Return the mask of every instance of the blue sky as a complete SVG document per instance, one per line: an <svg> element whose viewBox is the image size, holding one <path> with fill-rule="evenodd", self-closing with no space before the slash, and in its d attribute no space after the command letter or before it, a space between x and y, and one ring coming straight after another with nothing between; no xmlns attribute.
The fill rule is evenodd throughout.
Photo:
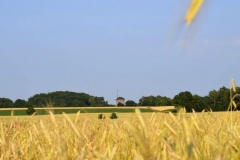
<svg viewBox="0 0 240 160"><path fill-rule="evenodd" d="M235 79L236 85L240 84L240 74L238 73L240 56L240 1L213 0L207 1L193 25L188 29L182 22L185 11L191 0L173 1L167 0L163 1L157 0L148 1L138 0L106 0L102 1L96 0L67 1L53 0L32 1L28 0L14 1L6 1L0 0L0 71L1 75L0 82L0 97L6 97L14 100L18 98L27 100L31 96L35 94L63 90L82 92L97 96L103 96L109 103L113 103L118 88L119 94L127 100L138 101L142 96L155 95L167 96L172 98L181 91L189 91L193 94L204 96L210 91L224 86L229 87L231 77ZM188 43L185 47L181 44Z"/></svg>

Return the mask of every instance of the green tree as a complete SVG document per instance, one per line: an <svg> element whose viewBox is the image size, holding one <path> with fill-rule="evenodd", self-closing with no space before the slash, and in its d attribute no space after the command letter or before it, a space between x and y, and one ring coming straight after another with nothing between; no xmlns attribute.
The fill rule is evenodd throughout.
<svg viewBox="0 0 240 160"><path fill-rule="evenodd" d="M14 102L13 106L16 108L21 108L28 107L28 102L24 100L20 99L18 99Z"/></svg>
<svg viewBox="0 0 240 160"><path fill-rule="evenodd" d="M198 112L200 112L205 109L205 110L209 110L208 109L202 98L203 97L201 97L198 95L194 95L193 98L193 109Z"/></svg>
<svg viewBox="0 0 240 160"><path fill-rule="evenodd" d="M0 98L0 108L9 108L13 107L13 101L11 99L5 98Z"/></svg>
<svg viewBox="0 0 240 160"><path fill-rule="evenodd" d="M223 88L222 86L219 90L220 100L220 108L222 111L226 111L230 102L230 90L227 88L223 86Z"/></svg>
<svg viewBox="0 0 240 160"><path fill-rule="evenodd" d="M36 107L42 107L46 106L46 101L50 101L55 105L53 106L62 107L76 107L95 106L107 106L108 104L104 99L103 97L95 97L85 93L80 93L65 91L55 91L57 92L52 92L45 94L46 93L37 94L29 98L28 101L29 105Z"/></svg>
<svg viewBox="0 0 240 160"><path fill-rule="evenodd" d="M94 97L90 97L89 100L89 101L90 106L94 106L92 107L96 106L96 102Z"/></svg>
<svg viewBox="0 0 240 160"><path fill-rule="evenodd" d="M164 96L164 97L158 95L155 99L155 106L171 106L172 104L172 100L169 98Z"/></svg>
<svg viewBox="0 0 240 160"><path fill-rule="evenodd" d="M124 106L124 103L123 105L120 101L117 105L118 106Z"/></svg>
<svg viewBox="0 0 240 160"><path fill-rule="evenodd" d="M28 115L32 115L36 112L34 108L31 106L29 107L28 108L26 112Z"/></svg>
<svg viewBox="0 0 240 160"><path fill-rule="evenodd" d="M116 113L112 113L110 117L110 119L117 119L118 117Z"/></svg>
<svg viewBox="0 0 240 160"><path fill-rule="evenodd" d="M169 98L164 96L161 96L157 95L159 96L154 97L156 96L148 96L144 97L143 95L143 97L139 99L139 106L168 106L172 105L172 99Z"/></svg>
<svg viewBox="0 0 240 160"><path fill-rule="evenodd" d="M212 101L210 97L209 96L205 96L203 97L202 98L202 99L206 107L205 109L206 111L210 111L212 103Z"/></svg>
<svg viewBox="0 0 240 160"><path fill-rule="evenodd" d="M192 92L186 91L185 92L181 92L173 98L173 104L178 107L185 107L185 108L187 112L191 112L192 110L193 108L194 110L193 103L193 97L191 93Z"/></svg>
<svg viewBox="0 0 240 160"><path fill-rule="evenodd" d="M98 117L98 119L105 119L106 118L104 114L99 114Z"/></svg>
<svg viewBox="0 0 240 160"><path fill-rule="evenodd" d="M214 90L209 92L209 96L212 101L212 102L211 106L215 107L217 102L218 102L219 98L219 94L218 91Z"/></svg>
<svg viewBox="0 0 240 160"><path fill-rule="evenodd" d="M136 102L132 100L127 100L129 101L126 101L125 105L128 106L137 106L137 103Z"/></svg>
<svg viewBox="0 0 240 160"><path fill-rule="evenodd" d="M155 99L157 99L153 96L149 96L145 97L143 96L139 101L139 106L155 106Z"/></svg>
<svg viewBox="0 0 240 160"><path fill-rule="evenodd" d="M210 91L208 96L209 96L211 100L211 104L210 108L214 111L226 111L228 106L230 102L230 89L227 88L223 86L224 87L221 87L217 92L216 90Z"/></svg>

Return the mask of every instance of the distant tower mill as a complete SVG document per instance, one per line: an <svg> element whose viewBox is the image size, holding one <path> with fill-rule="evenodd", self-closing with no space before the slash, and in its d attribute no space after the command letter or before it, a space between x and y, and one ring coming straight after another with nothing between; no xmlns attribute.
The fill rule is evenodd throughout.
<svg viewBox="0 0 240 160"><path fill-rule="evenodd" d="M118 103L122 103L124 105L125 103L125 99L122 97L117 97L116 100L116 105L117 107Z"/></svg>
<svg viewBox="0 0 240 160"><path fill-rule="evenodd" d="M118 89L117 92L117 98L115 99L116 101L116 106L118 106L118 103L122 103L124 106L125 102L125 99L123 97L119 97L118 94Z"/></svg>

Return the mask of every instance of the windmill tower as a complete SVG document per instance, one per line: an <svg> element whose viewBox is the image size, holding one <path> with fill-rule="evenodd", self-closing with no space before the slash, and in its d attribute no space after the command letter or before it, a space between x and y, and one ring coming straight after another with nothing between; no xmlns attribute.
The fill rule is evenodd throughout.
<svg viewBox="0 0 240 160"><path fill-rule="evenodd" d="M124 106L125 102L125 99L123 97L119 97L118 94L118 89L117 91L117 95L116 99L113 100L116 100L116 108L118 104L118 103L122 103Z"/></svg>

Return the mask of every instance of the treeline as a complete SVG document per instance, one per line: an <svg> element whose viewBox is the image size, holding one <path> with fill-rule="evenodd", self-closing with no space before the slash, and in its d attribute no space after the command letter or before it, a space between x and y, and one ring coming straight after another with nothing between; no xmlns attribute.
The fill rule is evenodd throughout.
<svg viewBox="0 0 240 160"><path fill-rule="evenodd" d="M210 91L208 95L203 97L200 96L196 94L193 95L192 93L188 91L180 92L179 94L175 95L173 99L167 97L157 96L143 96L139 101L138 106L170 106L172 105L176 107L185 107L187 112L191 112L192 110L193 109L198 112L202 111L204 109L207 111L211 110L214 111L226 111L230 102L230 89L227 88L223 86L218 90L214 90ZM236 102L237 108L239 111L240 109L240 98L236 97L234 101ZM234 94L240 94L240 88L236 86L236 93ZM128 105L130 101L126 101L126 106L130 106L132 105ZM130 99L131 104L137 104L131 100Z"/></svg>
<svg viewBox="0 0 240 160"><path fill-rule="evenodd" d="M65 91L55 91L57 92L53 92L45 94L46 93L37 94L31 97L26 101L21 99L17 99L14 103L11 99L5 98L0 98L0 108L6 108L33 107L48 107L46 106L52 107L56 107L54 106L61 107L86 107L90 106L94 107L101 106L108 106L108 102L103 99L105 98L101 97L98 97L94 96L84 93L80 93Z"/></svg>
<svg viewBox="0 0 240 160"><path fill-rule="evenodd" d="M218 90L211 90L207 96L202 97L196 94L193 95L192 93L188 91L180 92L179 94L175 95L173 99L163 96L144 96L140 98L138 103L132 100L128 100L125 104L119 104L119 106L166 106L185 107L188 112L191 112L193 108L197 112L204 110L203 109L207 110L218 111L226 111L230 102L230 89L223 86ZM0 98L0 108L4 108L35 107L45 107L49 105L49 107L85 107L92 106L90 107L110 106L107 101L104 100L104 97L98 97L94 96L84 93L80 93L65 91L58 91L54 92L37 94L31 97L26 101L21 99L17 99L14 103L11 99L5 98ZM240 98L236 96L235 101L237 105L237 109L240 110ZM240 87L236 87L236 94L240 94Z"/></svg>
<svg viewBox="0 0 240 160"><path fill-rule="evenodd" d="M174 103L172 103L172 99L164 96L164 97L157 95L159 96L154 97L156 96L149 96L140 98L139 101L138 105L141 106L170 106Z"/></svg>

